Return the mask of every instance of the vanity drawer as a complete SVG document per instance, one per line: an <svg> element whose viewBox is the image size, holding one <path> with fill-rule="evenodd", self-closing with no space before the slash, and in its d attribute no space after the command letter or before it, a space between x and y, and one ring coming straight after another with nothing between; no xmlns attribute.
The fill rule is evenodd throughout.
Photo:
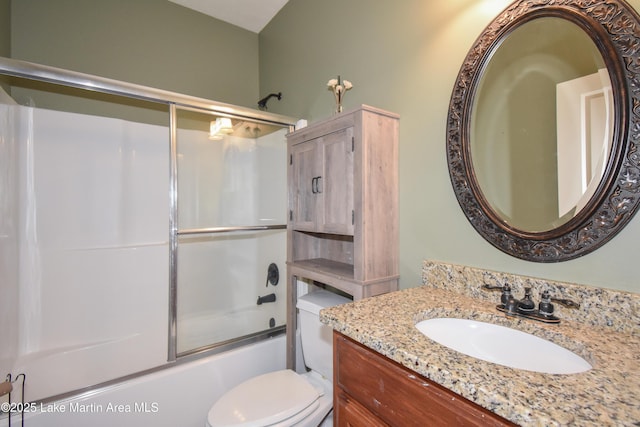
<svg viewBox="0 0 640 427"><path fill-rule="evenodd" d="M334 390L337 426L353 425L345 419L350 418L348 412L340 410L354 400L384 423L393 426L514 426L514 424L383 356L339 333L334 332ZM351 403L351 407L360 407Z"/></svg>

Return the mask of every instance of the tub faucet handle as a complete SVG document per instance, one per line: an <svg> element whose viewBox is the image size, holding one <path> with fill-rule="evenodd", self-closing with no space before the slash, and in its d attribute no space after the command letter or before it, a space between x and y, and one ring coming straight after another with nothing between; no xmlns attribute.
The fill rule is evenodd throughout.
<svg viewBox="0 0 640 427"><path fill-rule="evenodd" d="M273 263L271 263L268 267L267 277L266 282L266 288L270 284L274 286L278 285L279 279L279 270L277 264Z"/></svg>

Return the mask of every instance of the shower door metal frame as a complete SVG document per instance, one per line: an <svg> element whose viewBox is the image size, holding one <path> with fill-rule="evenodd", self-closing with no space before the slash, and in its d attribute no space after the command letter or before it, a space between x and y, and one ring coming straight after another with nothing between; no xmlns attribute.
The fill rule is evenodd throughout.
<svg viewBox="0 0 640 427"><path fill-rule="evenodd" d="M167 105L169 109L170 152L169 207L169 302L168 345L167 362L174 362L178 359L177 346L177 260L178 239L180 235L206 234L279 229L285 229L287 225L253 225L229 227L219 227L178 230L177 159L177 110L182 109L200 112L217 116L250 120L254 122L279 126L294 131L296 119L286 116L182 94L97 76L34 63L0 56L0 75L5 75L81 89L89 91L115 95ZM190 356L201 351L197 350L184 355ZM202 352L208 353L209 348L204 348Z"/></svg>

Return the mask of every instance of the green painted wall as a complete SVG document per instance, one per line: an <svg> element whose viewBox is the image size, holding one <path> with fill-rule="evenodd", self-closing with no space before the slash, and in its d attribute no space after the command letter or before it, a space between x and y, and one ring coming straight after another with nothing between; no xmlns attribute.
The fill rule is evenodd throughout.
<svg viewBox="0 0 640 427"><path fill-rule="evenodd" d="M314 121L329 116L333 109L333 98L326 86L327 81L339 74L353 83L355 87L345 96L345 109L364 103L400 113L400 244L401 288L419 285L422 260L426 258L519 274L617 289L640 292L636 265L640 235L640 214L609 243L595 252L576 260L552 264L531 263L508 256L487 243L470 225L459 206L450 184L445 151L446 118L453 85L467 51L484 28L511 1L507 0L401 0L391 3L366 0L289 0L286 6L260 34L260 87L262 92L283 91L283 100L269 105L272 111ZM640 0L629 1L636 10L640 10Z"/></svg>
<svg viewBox="0 0 640 427"><path fill-rule="evenodd" d="M11 0L11 56L15 58L196 96L243 106L255 107L259 98L258 85L258 35L254 33L164 0ZM2 5L9 0L0 0L0 20L3 19Z"/></svg>
<svg viewBox="0 0 640 427"><path fill-rule="evenodd" d="M0 0L0 55L6 57L10 56L11 28L11 19L10 15L11 9L11 4L10 0Z"/></svg>

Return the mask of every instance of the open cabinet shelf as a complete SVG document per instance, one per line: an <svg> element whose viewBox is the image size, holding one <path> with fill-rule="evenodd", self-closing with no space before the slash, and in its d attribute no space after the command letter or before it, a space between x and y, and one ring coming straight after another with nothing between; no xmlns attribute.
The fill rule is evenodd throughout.
<svg viewBox="0 0 640 427"><path fill-rule="evenodd" d="M353 273L353 265L327 259L323 258L313 258L315 259L304 260L295 262L288 264L301 270L306 270L317 275L323 275L328 277L329 279L353 281L354 274Z"/></svg>

